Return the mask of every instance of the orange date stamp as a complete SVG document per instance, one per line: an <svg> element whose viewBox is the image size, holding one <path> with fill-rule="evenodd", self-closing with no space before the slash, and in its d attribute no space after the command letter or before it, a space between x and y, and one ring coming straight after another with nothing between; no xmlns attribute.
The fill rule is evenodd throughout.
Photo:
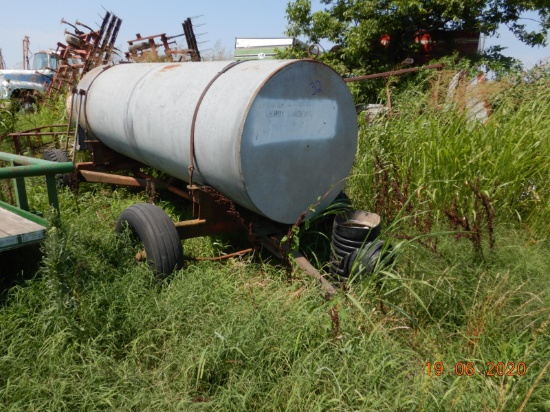
<svg viewBox="0 0 550 412"><path fill-rule="evenodd" d="M505 376L524 376L527 371L527 365L523 362L486 362L481 369L475 362L458 362L446 368L443 362L437 362L432 363L428 361L425 365L427 376L440 376L444 375L463 376L467 376L469 377L477 375L489 377L494 376L500 377Z"/></svg>

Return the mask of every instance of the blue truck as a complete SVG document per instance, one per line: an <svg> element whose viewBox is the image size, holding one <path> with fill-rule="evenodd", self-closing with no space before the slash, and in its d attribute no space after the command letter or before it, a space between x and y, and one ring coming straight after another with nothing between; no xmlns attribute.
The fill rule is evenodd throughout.
<svg viewBox="0 0 550 412"><path fill-rule="evenodd" d="M8 100L13 99L19 100L23 107L31 105L36 102L36 96L44 94L52 80L59 63L59 56L52 50L40 51L34 54L32 69L28 70L0 70L0 99Z"/></svg>

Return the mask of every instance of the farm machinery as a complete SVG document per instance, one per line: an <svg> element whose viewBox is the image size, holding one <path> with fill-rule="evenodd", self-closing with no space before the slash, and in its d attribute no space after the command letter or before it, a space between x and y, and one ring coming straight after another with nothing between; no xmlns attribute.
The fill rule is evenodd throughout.
<svg viewBox="0 0 550 412"><path fill-rule="evenodd" d="M281 241L297 225L328 208L340 193L351 170L356 152L358 129L356 110L350 91L341 77L329 67L314 59L260 61L124 64L100 66L87 73L73 90L72 98L68 100L69 122L75 126L73 162L77 151L91 150L91 161L75 163L75 171L80 181L141 187L150 192L165 190L191 202L193 219L174 223L162 209L150 203L135 204L123 211L116 224L117 232L127 224L143 243L147 262L157 274L166 275L183 266L182 239L243 230L253 243L261 245L280 258L292 253L295 261L303 270L319 279L329 294L336 290L299 252L286 249ZM332 235L338 239L331 257L333 274L346 278L351 270L350 256L366 244L377 243L361 259L368 267L380 254L384 242L375 242L380 222L378 216L348 209L334 223Z"/></svg>

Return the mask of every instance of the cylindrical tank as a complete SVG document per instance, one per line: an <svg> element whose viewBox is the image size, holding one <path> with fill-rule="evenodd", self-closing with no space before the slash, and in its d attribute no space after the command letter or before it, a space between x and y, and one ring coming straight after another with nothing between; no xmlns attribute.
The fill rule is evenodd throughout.
<svg viewBox="0 0 550 412"><path fill-rule="evenodd" d="M312 205L321 200L315 211L321 211L337 196L350 172L356 151L358 126L354 102L347 86L338 74L322 63L309 60L266 61L120 64L110 67L98 67L83 77L76 89L86 91L78 96L74 106L75 112L80 105L80 125L88 130L88 138L95 137L113 150L185 181L189 180L188 169L191 163L191 136L193 128L195 169L192 181L212 187L242 206L277 222L292 224Z"/></svg>

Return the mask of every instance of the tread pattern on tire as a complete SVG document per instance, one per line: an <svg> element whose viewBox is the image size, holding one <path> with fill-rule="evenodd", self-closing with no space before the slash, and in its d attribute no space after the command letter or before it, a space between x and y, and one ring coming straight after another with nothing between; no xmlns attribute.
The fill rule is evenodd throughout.
<svg viewBox="0 0 550 412"><path fill-rule="evenodd" d="M180 269L183 265L183 250L180 238L172 221L166 213L160 207L147 203L139 203L131 206L124 210L117 221L116 230L117 234L122 231L124 222L126 222L137 235L144 244L148 262L153 271L160 275L169 275L175 269Z"/></svg>
<svg viewBox="0 0 550 412"><path fill-rule="evenodd" d="M71 161L67 152L59 149L48 149L43 152L43 159L46 160L59 163L67 162ZM71 179L71 173L66 173L62 174L56 174L57 181L59 186L65 187L70 185Z"/></svg>
<svg viewBox="0 0 550 412"><path fill-rule="evenodd" d="M49 149L44 151L43 155L43 159L51 161L60 163L63 162L69 162L70 160L68 155L65 151L58 149Z"/></svg>

